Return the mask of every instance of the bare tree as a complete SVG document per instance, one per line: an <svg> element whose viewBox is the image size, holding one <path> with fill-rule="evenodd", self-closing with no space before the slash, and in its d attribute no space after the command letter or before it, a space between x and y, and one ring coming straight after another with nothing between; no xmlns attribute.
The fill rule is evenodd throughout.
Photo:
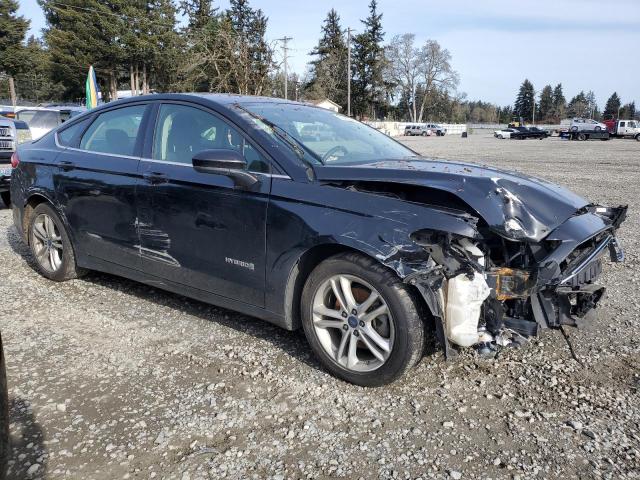
<svg viewBox="0 0 640 480"><path fill-rule="evenodd" d="M389 75L394 83L398 85L402 92L402 96L405 100L407 109L410 113L412 122L416 122L417 112L416 89L421 75L420 66L420 51L414 47L415 34L406 34L394 36L387 48L386 57L389 61Z"/></svg>
<svg viewBox="0 0 640 480"><path fill-rule="evenodd" d="M437 90L446 91L456 87L459 81L458 75L451 66L451 53L446 49L442 49L438 42L433 40L428 40L420 50L419 59L419 68L422 86L425 93L422 99L418 116L418 122L422 122L425 109L431 106L434 97Z"/></svg>

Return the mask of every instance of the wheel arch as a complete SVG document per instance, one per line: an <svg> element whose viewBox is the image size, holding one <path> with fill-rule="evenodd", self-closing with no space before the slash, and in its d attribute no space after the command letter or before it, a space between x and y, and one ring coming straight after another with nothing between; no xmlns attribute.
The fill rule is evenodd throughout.
<svg viewBox="0 0 640 480"><path fill-rule="evenodd" d="M29 244L28 228L33 212L37 206L43 203L47 203L58 212L58 210L55 206L54 202L45 194L41 192L34 192L25 197L23 208L22 223L22 234L26 243Z"/></svg>
<svg viewBox="0 0 640 480"><path fill-rule="evenodd" d="M397 271L385 264L373 254L355 246L341 243L323 243L312 246L300 255L293 265L289 273L285 288L283 311L284 311L285 329L294 330L301 328L301 303L302 291L310 275L317 266L327 259L342 253L355 253L371 259L381 267L391 272L400 279L402 278ZM406 284L407 288L412 292L412 296L422 314L424 320L428 322L429 318L424 314L431 311L414 285Z"/></svg>

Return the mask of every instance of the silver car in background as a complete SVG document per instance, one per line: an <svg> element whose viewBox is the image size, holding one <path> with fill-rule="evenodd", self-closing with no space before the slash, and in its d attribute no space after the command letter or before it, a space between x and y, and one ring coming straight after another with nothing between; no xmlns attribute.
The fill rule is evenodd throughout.
<svg viewBox="0 0 640 480"><path fill-rule="evenodd" d="M84 112L86 110L84 107L72 106L52 106L48 107L16 107L15 118L27 123L31 132L31 136L35 140L57 127L69 119Z"/></svg>

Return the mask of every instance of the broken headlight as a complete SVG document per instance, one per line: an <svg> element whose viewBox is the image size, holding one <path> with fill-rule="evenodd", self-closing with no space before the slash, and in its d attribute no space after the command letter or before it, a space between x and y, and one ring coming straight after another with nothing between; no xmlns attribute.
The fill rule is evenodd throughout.
<svg viewBox="0 0 640 480"><path fill-rule="evenodd" d="M504 267L489 270L485 273L486 281L488 285L494 293L496 299L501 301L518 298L527 298L530 294L531 289L535 283L529 271Z"/></svg>

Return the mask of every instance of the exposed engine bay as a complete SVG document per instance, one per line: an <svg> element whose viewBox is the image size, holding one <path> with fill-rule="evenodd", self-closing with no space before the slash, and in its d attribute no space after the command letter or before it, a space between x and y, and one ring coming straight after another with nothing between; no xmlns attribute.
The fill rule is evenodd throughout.
<svg viewBox="0 0 640 480"><path fill-rule="evenodd" d="M588 321L604 294L605 288L595 283L602 271L602 257L608 252L612 262L621 262L624 256L615 236L615 231L626 216L626 207L611 208L591 206L556 229L541 242L509 241L503 238L477 241L434 232L418 232L413 239L429 253L428 267L411 275L406 279L419 289L440 324L438 328L439 339L444 346L448 358L452 353L451 344L461 347L474 347L482 354L491 354L501 347L518 346L543 328L556 328L564 325L579 326ZM576 241L577 230L588 236Z"/></svg>

